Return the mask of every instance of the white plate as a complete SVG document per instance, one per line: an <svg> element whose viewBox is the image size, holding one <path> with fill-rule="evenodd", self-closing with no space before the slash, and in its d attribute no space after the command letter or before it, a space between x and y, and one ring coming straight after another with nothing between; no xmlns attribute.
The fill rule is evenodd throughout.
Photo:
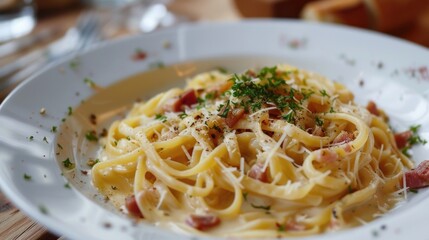
<svg viewBox="0 0 429 240"><path fill-rule="evenodd" d="M0 184L3 192L23 211L58 234L75 239L201 239L174 233L145 224L136 224L104 203L91 186L90 175L83 174L79 168L86 169L85 161L95 154L96 145L86 140L84 136L91 125L88 119L91 112L98 116L98 130L105 126L136 98L147 98L159 91L184 84L180 79L221 65L235 71L241 71L249 67L268 65L283 62L323 74L332 79L344 83L353 90L358 102L365 103L370 99L374 100L390 114L392 127L402 131L412 124L422 124L421 136L429 140L429 52L424 48L395 39L374 33L337 26L313 24L291 21L270 21L266 20L216 24L210 23L183 26L105 44L86 53L55 65L31 78L14 91L3 103L0 110ZM374 238L399 239L423 239L426 234L427 217L429 213L429 191L422 190L417 194L412 194L403 205L387 215L364 226L344 231L309 237L308 239L370 239ZM162 63L169 65L185 61L190 62L173 68L158 69L131 79L104 92L97 92L85 85L84 78L91 78L97 85L105 87ZM429 157L429 146L421 146L414 149L414 158L417 163ZM77 172L66 172L61 165L67 157L77 164ZM73 114L68 116L68 106L73 107ZM136 48L146 53L136 55ZM47 109L43 116L39 112L41 108ZM89 98L82 106L78 107L81 101ZM132 86L124 90L124 83ZM52 126L57 126L57 131L53 132ZM32 177L29 181L24 175ZM64 187L67 182L71 188Z"/></svg>

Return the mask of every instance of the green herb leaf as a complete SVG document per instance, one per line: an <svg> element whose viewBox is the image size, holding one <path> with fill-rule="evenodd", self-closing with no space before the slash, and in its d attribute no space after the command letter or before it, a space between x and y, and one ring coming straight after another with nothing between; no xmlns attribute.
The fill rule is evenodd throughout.
<svg viewBox="0 0 429 240"><path fill-rule="evenodd" d="M254 205L252 202L251 205L253 208L267 210L265 211L270 211L271 207L270 205L266 206L260 205Z"/></svg>
<svg viewBox="0 0 429 240"><path fill-rule="evenodd" d="M316 125L319 126L323 126L324 122L322 119L316 116L315 121Z"/></svg>
<svg viewBox="0 0 429 240"><path fill-rule="evenodd" d="M418 190L413 188L409 188L409 191L416 194L418 193Z"/></svg>
<svg viewBox="0 0 429 240"><path fill-rule="evenodd" d="M285 115L282 116L283 119L287 121L287 122L292 124L295 123L295 113L292 111L291 111Z"/></svg>
<svg viewBox="0 0 429 240"><path fill-rule="evenodd" d="M31 181L32 177L31 176L26 174L25 172L23 176L24 180L29 181Z"/></svg>
<svg viewBox="0 0 429 240"><path fill-rule="evenodd" d="M98 138L95 131L89 131L85 134L85 138L89 141L93 141L94 142L98 141Z"/></svg>
<svg viewBox="0 0 429 240"><path fill-rule="evenodd" d="M64 167L68 169L70 169L74 167L74 165L70 160L68 157L66 160L62 161Z"/></svg>
<svg viewBox="0 0 429 240"><path fill-rule="evenodd" d="M73 112L73 110L71 106L69 106L68 109L68 116L71 116Z"/></svg>
<svg viewBox="0 0 429 240"><path fill-rule="evenodd" d="M91 79L89 78L85 78L84 80L84 84L85 83L91 88L97 87L96 86L95 82Z"/></svg>
<svg viewBox="0 0 429 240"><path fill-rule="evenodd" d="M156 114L155 119L161 121L161 122L165 122L167 119L168 118L164 115L160 114Z"/></svg>
<svg viewBox="0 0 429 240"><path fill-rule="evenodd" d="M52 132L54 133L57 132L57 127L56 126L52 126L51 131Z"/></svg>

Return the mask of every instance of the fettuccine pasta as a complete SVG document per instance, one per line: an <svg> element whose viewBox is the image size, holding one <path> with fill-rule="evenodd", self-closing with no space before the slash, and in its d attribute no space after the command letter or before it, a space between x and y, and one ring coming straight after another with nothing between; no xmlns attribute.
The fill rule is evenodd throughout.
<svg viewBox="0 0 429 240"><path fill-rule="evenodd" d="M250 70L240 75L214 71L201 74L190 80L184 89L173 89L159 94L145 102L136 103L126 118L113 123L108 131L108 136L101 141L100 161L92 169L93 182L100 192L111 199L114 204L135 218L164 227L193 234L208 234L217 236L256 237L302 236L357 226L382 215L403 198L404 190L401 184L404 169L412 167L412 162L398 150L392 133L381 110L379 116L372 114L365 108L354 104L352 93L342 85L315 74L285 64L256 70Z"/></svg>

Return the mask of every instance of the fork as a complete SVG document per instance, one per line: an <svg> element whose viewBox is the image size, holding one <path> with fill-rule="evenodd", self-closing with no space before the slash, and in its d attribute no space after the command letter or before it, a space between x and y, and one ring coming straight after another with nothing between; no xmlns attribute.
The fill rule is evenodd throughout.
<svg viewBox="0 0 429 240"><path fill-rule="evenodd" d="M16 61L0 68L0 99L2 99L20 82L42 68L46 65L58 59L83 50L96 43L102 40L100 24L95 13L92 12L82 13L78 19L76 25L68 30L61 39L54 42L44 49L34 51L20 58Z"/></svg>

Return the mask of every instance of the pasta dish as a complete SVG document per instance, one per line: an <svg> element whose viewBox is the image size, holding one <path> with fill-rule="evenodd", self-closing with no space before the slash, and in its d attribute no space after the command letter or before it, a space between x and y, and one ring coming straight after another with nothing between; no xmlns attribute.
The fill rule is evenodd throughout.
<svg viewBox="0 0 429 240"><path fill-rule="evenodd" d="M389 127L386 116L372 101L366 108L355 104L352 93L341 84L329 80L319 75L287 65L280 65L247 71L241 74L230 74L218 70L200 74L188 81L185 89L175 88L159 94L144 102L136 103L127 116L111 125L105 138L101 140L100 160L92 169L93 182L96 188L121 210L134 218L163 227L186 233L234 237L277 237L310 235L357 226L381 216L402 200L406 194L404 171L414 166L398 145L398 138Z"/></svg>

